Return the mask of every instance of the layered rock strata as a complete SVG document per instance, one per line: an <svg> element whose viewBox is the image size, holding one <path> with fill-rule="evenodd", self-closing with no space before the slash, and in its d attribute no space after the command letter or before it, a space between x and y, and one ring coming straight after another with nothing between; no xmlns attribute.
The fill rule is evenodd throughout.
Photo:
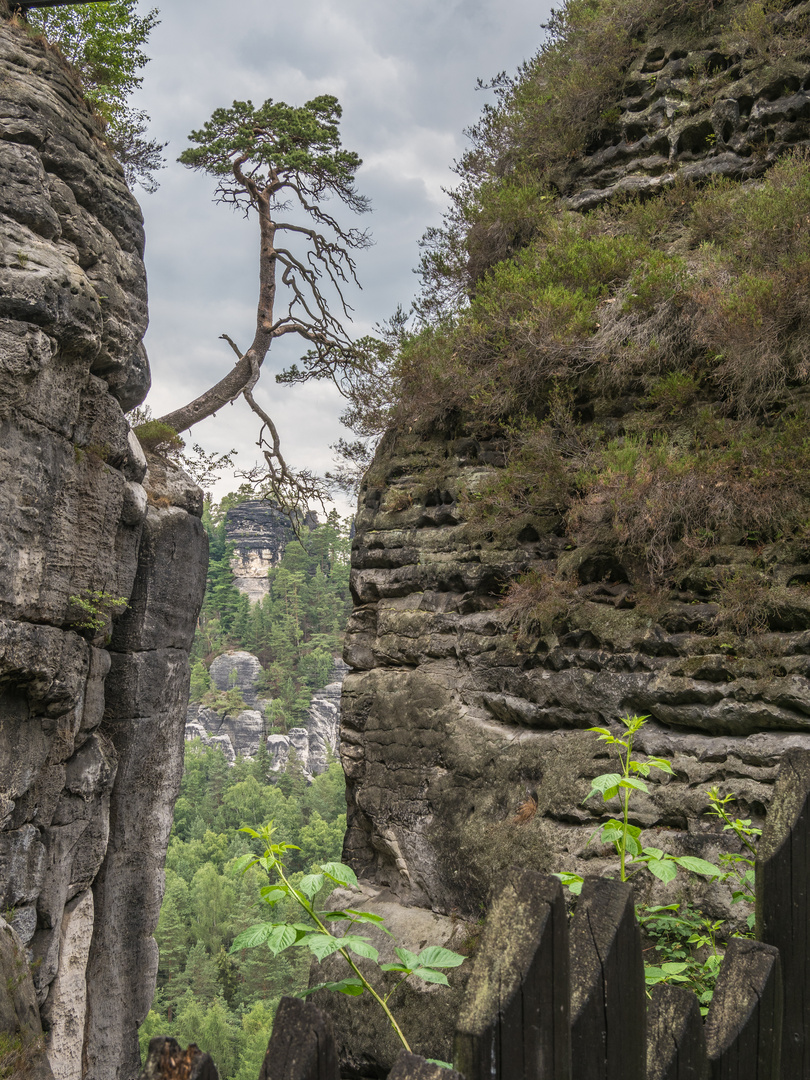
<svg viewBox="0 0 810 1080"><path fill-rule="evenodd" d="M668 28L651 35L627 72L623 92L612 109L606 111L601 129L594 133L585 153L555 176L572 209L588 209L616 195L651 192L676 178L698 180L721 175L743 180L762 174L779 156L795 146L810 143L810 75L803 43L810 5L800 1L763 16L763 23L757 30L740 28L734 46L701 36L697 28L680 27L680 39ZM767 48L776 28L783 42L793 39L798 47L777 57Z"/></svg>
<svg viewBox="0 0 810 1080"><path fill-rule="evenodd" d="M146 396L150 373L141 341L147 322L142 217L67 66L20 27L0 19L0 473L0 888L3 906L34 962L34 981L54 1076L123 1080L138 1072L137 1023L147 1014L158 959L152 935L162 893L162 865L182 763L183 724L188 682L188 650L205 579L206 549L200 493L182 476L157 462L151 470L123 415Z"/></svg>
<svg viewBox="0 0 810 1080"><path fill-rule="evenodd" d="M209 707L194 704L188 707L185 734L186 739L200 738L205 744L220 747L231 765L238 755L250 758L255 755L267 726L264 717L264 709L270 701L257 698L257 681L262 669L258 658L247 652L240 651L220 655L211 664L210 673L217 689L226 690L234 687L239 690L247 703L258 706L235 714L221 713ZM286 767L292 749L300 763L305 776L310 777L325 771L331 756L337 754L339 742L340 700L343 679L348 669L342 660L336 659L328 684L313 695L308 715L303 726L290 729L287 734L271 734L267 736L267 748L271 758L271 766L275 772Z"/></svg>
<svg viewBox="0 0 810 1080"><path fill-rule="evenodd" d="M234 585L254 602L260 601L269 591L268 573L280 560L287 544L294 536L288 517L266 500L249 500L240 503L227 511L225 524L227 540L234 545L231 565L234 575Z"/></svg>
<svg viewBox="0 0 810 1080"><path fill-rule="evenodd" d="M733 573L753 557L752 549L730 542L710 550L675 597L671 593L656 612L637 605L636 596L613 552L575 546L555 515L514 537L483 535L464 522L458 495L502 466L497 444L389 435L362 492L353 557L352 588L356 605L347 633L345 657L352 670L343 682L341 752L350 792L346 855L366 879L387 887L405 903L475 915L511 863L548 871L600 872L610 866L612 851L588 842L602 811L596 800L582 806L593 776L613 769L607 752L586 729L632 713L652 716L639 738L638 749L672 758L675 773L637 797L635 821L654 832L656 846L713 859L723 847L723 835L706 815L708 787L720 783L739 794L744 810L760 820L766 809L781 755L787 746L810 746L810 601L798 591L756 648L730 644L715 628L716 605L702 591L708 574ZM575 616L556 620L553 631L520 633L500 604L505 584L528 568L549 572L563 562L574 584ZM807 581L810 546L776 544L758 555L784 583ZM521 823L517 812L529 790L537 792L537 812ZM723 910L729 898L720 886L710 888L709 903Z"/></svg>

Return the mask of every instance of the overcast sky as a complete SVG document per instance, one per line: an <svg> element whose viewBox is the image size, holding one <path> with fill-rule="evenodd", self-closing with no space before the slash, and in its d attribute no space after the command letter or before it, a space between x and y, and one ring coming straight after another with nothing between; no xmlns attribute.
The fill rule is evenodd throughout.
<svg viewBox="0 0 810 1080"><path fill-rule="evenodd" d="M414 297L419 238L429 225L439 223L446 200L441 187L453 185L452 162L465 150L464 128L475 121L489 95L476 89L476 80L514 69L538 47L550 5L524 0L299 0L294 3L242 0L156 0L163 22L154 30L147 50L153 59L144 70L144 86L135 103L152 115L151 136L167 142L168 167L159 174L160 189L152 196L136 189L146 220L151 325L146 340L154 383L148 402L157 416L190 400L220 378L233 363L233 353L218 336L225 331L244 348L252 339L255 321L258 226L212 201L213 180L176 164L190 130L202 126L215 108L248 98L257 104L270 97L296 106L322 93L336 94L343 107L342 143L363 158L356 188L372 200L373 212L362 219L374 235L375 246L357 256L361 289L350 298L355 310L352 334L362 335ZM278 422L288 462L323 472L333 464L329 445L345 432L337 422L343 403L335 390L324 383L292 388L276 386L273 375L300 355L290 337L267 358L257 398ZM236 448L245 468L257 459L255 418L242 401L192 429L191 439L220 452ZM229 476L214 489L218 498L239 483ZM152 5L140 0L142 12Z"/></svg>

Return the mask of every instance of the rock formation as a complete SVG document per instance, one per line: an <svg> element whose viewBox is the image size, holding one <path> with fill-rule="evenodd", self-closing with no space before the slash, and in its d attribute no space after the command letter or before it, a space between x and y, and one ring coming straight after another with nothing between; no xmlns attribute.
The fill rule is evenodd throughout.
<svg viewBox="0 0 810 1080"><path fill-rule="evenodd" d="M51 1070L60 1079L128 1080L138 1068L137 1029L151 1002L157 965L156 925L163 888L162 867L182 765L183 720L188 690L188 652L204 585L207 554L200 492L175 469L146 459L123 414L146 396L150 373L141 340L147 322L142 217L66 64L0 14L0 433L0 816L0 888L3 908L34 961L34 980Z"/></svg>
<svg viewBox="0 0 810 1080"><path fill-rule="evenodd" d="M611 528L610 494L576 503L585 543L559 504L534 502L518 526L505 508L500 525L471 521L476 496L552 486L555 459L549 451L532 477L506 483L507 467L521 453L502 430L488 437L469 417L475 410L447 393L446 420L420 431L418 419L387 432L361 488L352 559L353 610L343 654L350 667L342 695L341 756L348 782L348 830L343 854L366 883L407 907L477 917L511 864L548 872L606 873L615 866L614 850L590 839L603 813L596 800L583 805L592 777L612 770L608 752L586 728L614 723L627 713L652 717L638 739L638 750L671 758L675 773L635 799L633 819L667 851L716 859L729 841L707 815L706 789L717 784L738 794L742 816L765 817L780 757L788 746L810 747L810 550L803 530L765 542L729 524L686 551L653 603L647 566ZM788 146L810 146L810 72L806 51L722 53L694 27L674 26L672 17L663 30L652 26L630 65L620 98L583 154L560 165L552 177L561 218L631 192L653 193L675 182L719 174L751 184ZM571 370L572 440L654 439L640 347L636 380L576 379L576 361L530 386L547 385L546 411L532 398L540 422L549 415L551 393ZM543 334L541 317L519 338L521 307L480 339L476 360L493 378L478 385L497 399L498 355L491 343L511 333L513 371ZM778 595L755 629L723 630L721 597L728 582L740 582L740 623L755 623L741 586L755 580ZM657 892L658 903L700 895L709 913L729 914L728 888L677 880ZM506 586L531 570L540 598L523 623L502 605ZM606 289L579 372L598 362L600 321L623 302ZM805 416L806 384L792 375L773 410ZM675 306L674 349L686 353L690 310ZM376 1034L358 1037L355 1049L386 1065ZM514 252L498 250L499 222L483 219L495 256L485 267ZM556 235L539 212L526 226L542 238ZM519 815L527 788L537 794L536 813ZM452 381L451 362L424 391L441 395L441 378ZM788 20L808 15L804 4L789 6ZM704 406L720 396L708 377ZM647 426L632 424L647 409Z"/></svg>
<svg viewBox="0 0 810 1080"><path fill-rule="evenodd" d="M212 662L209 672L218 690L238 689L248 705L257 706L237 713L221 713L209 707L196 705L188 706L185 739L200 738L205 744L220 747L231 765L238 755L252 758L258 750L261 737L265 730L264 710L270 699L259 699L256 686L262 668L258 658L244 651L223 653ZM289 759L290 749L294 750L305 776L310 777L326 770L330 754L337 754L339 741L340 701L342 682L348 668L342 660L336 659L328 684L313 695L307 718L303 726L290 729L287 734L268 734L267 746L274 770L284 769Z"/></svg>
<svg viewBox="0 0 810 1080"><path fill-rule="evenodd" d="M268 573L280 560L287 544L295 535L286 516L266 500L248 500L240 503L227 511L225 527L228 541L235 545L231 564L237 588L250 597L251 602L260 601L269 591Z"/></svg>

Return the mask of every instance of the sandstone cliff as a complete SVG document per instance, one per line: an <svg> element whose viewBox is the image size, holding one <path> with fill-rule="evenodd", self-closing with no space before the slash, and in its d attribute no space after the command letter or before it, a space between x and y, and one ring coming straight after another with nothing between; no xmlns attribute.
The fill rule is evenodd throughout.
<svg viewBox="0 0 810 1080"><path fill-rule="evenodd" d="M607 753L586 729L630 713L650 715L639 748L672 759L675 774L636 799L633 818L664 850L715 859L729 841L706 816L708 787L737 792L743 815L763 820L781 755L787 746L810 746L810 549L805 528L810 500L797 460L807 432L806 389L806 325L790 306L797 289L787 286L772 331L760 308L722 306L750 286L745 263L763 291L791 264L806 266L808 230L789 215L807 204L807 159L794 151L810 145L810 67L802 41L808 5L790 5L751 29L757 4L738 5L738 23L717 31L718 7L692 3L631 29L617 62L615 98L598 100L599 40L549 55L561 80L579 62L577 91L584 100L593 84L596 113L580 149L549 149L538 133L564 144L566 128L549 129L545 114L568 115L552 98L545 69L504 96L514 113L481 122L481 154L469 164L472 191L478 167L490 187L458 205L474 220L457 251L451 231L440 254L462 266L447 292L466 276L471 308L414 336L399 362L399 389L412 399L383 440L361 489L352 562L354 609L346 637L341 740L349 803L345 856L366 883L410 906L475 918L513 863L548 872L606 873L615 863L613 849L589 841L602 812L595 799L583 806L593 776L611 770ZM767 171L787 152L802 200L761 197L781 246L768 253L745 200L778 188L784 173ZM707 911L729 913L729 891L677 881L658 891L659 903L702 893ZM741 442L748 448L779 444L785 465L757 474ZM486 175L486 136L512 150ZM378 1030L352 1048L384 1062ZM692 215L723 208L698 237ZM536 813L517 817L529 789L537 794ZM722 244L732 235L746 253L736 263ZM678 268L665 288L655 274L665 265ZM795 417L803 435L783 435ZM689 388L664 402L664 388ZM624 244L630 270L617 266Z"/></svg>
<svg viewBox="0 0 810 1080"><path fill-rule="evenodd" d="M258 658L244 651L222 653L211 663L210 672L213 681L219 690L225 691L233 687L240 691L248 708L236 714L222 714L209 707L189 704L185 730L186 739L200 738L208 745L219 746L231 764L237 756L254 757L266 728L264 710L269 701L257 697L257 681L262 671ZM287 734L269 734L266 740L273 770L285 769L292 748L306 777L317 775L326 770L330 755L338 752L339 740L340 702L342 682L348 669L342 660L336 659L327 685L314 693L307 717L301 727L292 728Z"/></svg>
<svg viewBox="0 0 810 1080"><path fill-rule="evenodd" d="M247 500L229 509L226 514L226 534L228 542L235 546L231 564L236 586L254 602L260 601L269 591L268 573L280 560L286 546L294 536L288 518L266 500Z"/></svg>
<svg viewBox="0 0 810 1080"><path fill-rule="evenodd" d="M34 979L51 1069L57 1078L129 1079L138 1069L137 1024L149 1010L158 955L153 937L163 890L162 867L182 765L183 725L188 686L188 651L204 586L206 557L200 494L183 476L157 462L151 470L123 414L142 400L149 386L148 364L141 340L147 322L142 217L68 69L52 52L0 16L0 475L0 887L3 909L34 961Z"/></svg>

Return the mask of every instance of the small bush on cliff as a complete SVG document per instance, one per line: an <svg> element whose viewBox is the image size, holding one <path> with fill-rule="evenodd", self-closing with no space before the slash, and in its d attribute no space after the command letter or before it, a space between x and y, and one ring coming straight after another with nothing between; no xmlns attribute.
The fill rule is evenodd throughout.
<svg viewBox="0 0 810 1080"><path fill-rule="evenodd" d="M140 183L149 192L158 187L153 174L165 165L161 153L164 145L145 138L149 118L146 112L132 108L128 103L130 95L142 85L142 76L138 74L149 60L143 49L153 28L158 24L158 8L153 8L144 15L138 13L137 0L119 0L112 2L28 10L28 22L59 49L78 75L86 97L106 124L108 141L122 163L129 183Z"/></svg>

